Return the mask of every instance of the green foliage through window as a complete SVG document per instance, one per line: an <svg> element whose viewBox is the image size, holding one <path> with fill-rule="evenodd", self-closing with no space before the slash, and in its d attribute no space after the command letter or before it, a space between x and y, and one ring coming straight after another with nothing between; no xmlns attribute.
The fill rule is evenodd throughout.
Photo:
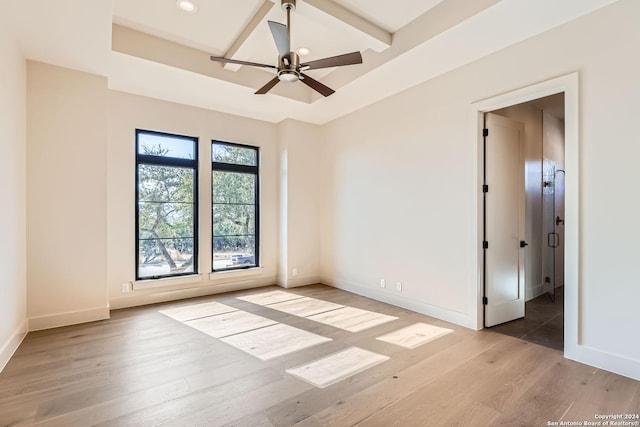
<svg viewBox="0 0 640 427"><path fill-rule="evenodd" d="M212 219L213 270L216 271L255 266L259 265L258 254L259 238L258 227L259 222L258 197L258 148L213 141L212 146Z"/></svg>
<svg viewBox="0 0 640 427"><path fill-rule="evenodd" d="M137 235L137 279L164 277L196 272L197 258L197 139L145 131L137 131L137 206L136 213Z"/></svg>

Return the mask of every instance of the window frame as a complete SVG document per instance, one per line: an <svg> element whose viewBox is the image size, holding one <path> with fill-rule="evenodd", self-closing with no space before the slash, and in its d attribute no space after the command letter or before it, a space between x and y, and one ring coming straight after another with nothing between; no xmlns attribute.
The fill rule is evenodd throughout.
<svg viewBox="0 0 640 427"><path fill-rule="evenodd" d="M135 275L136 281L155 280L195 275L199 274L198 252L199 242L199 156L199 138L195 137L141 129L135 129L135 233ZM186 168L192 169L193 173L193 271L155 276L149 276L141 277L139 269L140 265L140 257L139 198L140 194L139 189L139 168L140 164L156 166L162 166ZM194 159L188 159L172 157L165 157L140 154L140 134L154 135L186 140L190 140L193 144L194 148Z"/></svg>
<svg viewBox="0 0 640 427"><path fill-rule="evenodd" d="M218 140L212 140L211 143L211 230L210 240L211 248L211 271L214 273L246 270L256 268L260 268L260 170L260 147L250 145ZM215 247L214 242L214 229L213 208L215 204L213 197L213 175L216 171L250 174L255 176L254 209L255 209L254 228L254 247L255 265L229 267L216 269L214 266ZM213 161L214 145L224 145L232 147L248 149L255 151L255 165L245 165L219 162Z"/></svg>

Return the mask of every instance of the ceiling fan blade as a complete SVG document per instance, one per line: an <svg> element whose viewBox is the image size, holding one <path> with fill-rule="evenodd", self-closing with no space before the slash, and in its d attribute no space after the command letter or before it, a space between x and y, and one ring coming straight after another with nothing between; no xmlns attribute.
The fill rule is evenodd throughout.
<svg viewBox="0 0 640 427"><path fill-rule="evenodd" d="M265 64L251 62L232 59L220 57L217 57L211 56L210 59L215 62L228 63L243 65L253 66L260 67L277 69L277 67L273 65L269 65Z"/></svg>
<svg viewBox="0 0 640 427"><path fill-rule="evenodd" d="M302 78L301 81L308 86L321 94L326 97L327 97L336 92L332 89L305 74L301 73Z"/></svg>
<svg viewBox="0 0 640 427"><path fill-rule="evenodd" d="M287 26L283 24L276 22L272 21L268 21L268 23L280 56L282 57L288 55L290 51L290 43L288 31Z"/></svg>
<svg viewBox="0 0 640 427"><path fill-rule="evenodd" d="M271 80L261 88L257 91L256 90L255 94L265 94L273 88L280 81L278 77L277 76Z"/></svg>
<svg viewBox="0 0 640 427"><path fill-rule="evenodd" d="M363 62L361 53L358 51L351 53L325 58L301 64L301 68L304 68L305 70L312 69L317 69L340 66L359 64Z"/></svg>

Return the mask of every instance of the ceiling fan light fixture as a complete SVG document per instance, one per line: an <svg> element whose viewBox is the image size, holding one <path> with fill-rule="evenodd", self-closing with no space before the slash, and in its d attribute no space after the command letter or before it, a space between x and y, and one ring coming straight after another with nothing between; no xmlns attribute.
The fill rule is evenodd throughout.
<svg viewBox="0 0 640 427"><path fill-rule="evenodd" d="M294 70L283 70L279 72L278 73L278 79L283 82L292 83L297 81L301 78L300 77L298 72Z"/></svg>
<svg viewBox="0 0 640 427"><path fill-rule="evenodd" d="M177 0L176 3L176 7L177 7L181 10L188 13L194 13L197 11L197 7L195 3L193 1L189 0Z"/></svg>

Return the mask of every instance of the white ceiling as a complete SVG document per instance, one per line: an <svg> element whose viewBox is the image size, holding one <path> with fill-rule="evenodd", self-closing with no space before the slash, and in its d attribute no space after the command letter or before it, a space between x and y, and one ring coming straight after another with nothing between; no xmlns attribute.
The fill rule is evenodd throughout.
<svg viewBox="0 0 640 427"><path fill-rule="evenodd" d="M314 77L336 90L334 95L325 99L300 83L289 84L281 83L267 95L253 95L254 91L273 77L273 71L251 67L224 66L209 61L209 54L275 65L277 52L266 22L270 20L286 23L286 14L280 7L280 0L195 0L199 10L193 14L184 13L175 6L175 0L21 0L2 2L12 29L27 58L106 76L112 89L274 122L290 118L316 123L324 123L590 12L617 0L298 0L297 10L292 13L292 47L309 47L312 52L303 62L358 50L363 53L364 64L308 72Z"/></svg>

